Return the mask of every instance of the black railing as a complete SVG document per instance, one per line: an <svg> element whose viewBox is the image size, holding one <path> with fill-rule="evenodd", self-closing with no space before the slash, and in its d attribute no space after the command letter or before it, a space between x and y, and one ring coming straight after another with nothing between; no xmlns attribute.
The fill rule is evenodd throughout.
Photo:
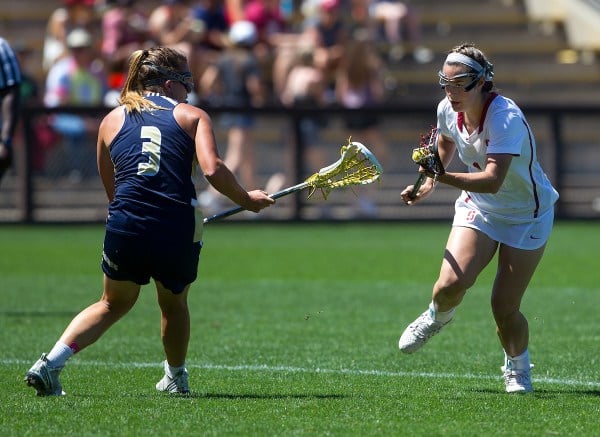
<svg viewBox="0 0 600 437"><path fill-rule="evenodd" d="M301 125L303 119L311 117L324 121L325 126L321 128L319 144L329 151L335 150L345 143L349 134L344 125L345 116L351 115L377 116L380 121L378 129L388 145L388 156L382 163L385 171L381 190L373 196L378 207L368 218L386 220L446 218L451 215L453 198L457 195L456 190L443 188L431 198L428 206L409 208L400 204L398 192L415 178L416 167L410 160L410 151L418 143L419 135L435 123L435 107L430 105L412 106L389 106L358 110L351 110L334 107L311 109L272 107L242 109L222 107L207 108L207 112L211 115L220 148L226 148L226 132L219 124L220 115L227 112L242 112L254 116L259 122L256 132L258 152L259 172L283 171L291 185L299 182L317 168L308 169L305 162L309 145ZM536 135L539 156L546 171L561 194L556 217L588 219L600 217L600 173L596 169L600 156L600 140L597 134L597 126L600 121L600 107L559 105L551 106L524 106L524 111ZM12 222L101 221L106 206L97 177L86 183L74 183L68 186L57 181L63 176L35 168L34 159L39 152L39 138L37 132L40 120L48 119L59 113L72 113L98 120L111 108L82 108L76 107L53 109L38 107L27 107L22 110L22 152L11 178L12 182L3 182L0 191L11 191L12 195L5 192L0 199L0 221ZM308 201L301 195L291 196L286 205L285 214L265 215L265 218L279 220L309 220L313 218L345 219L366 216L352 213L354 195L336 194L327 203ZM309 212L316 205L325 209L330 205L335 209L335 213L313 214ZM88 148L91 155L95 146L95 132L90 132ZM290 157L291 163L285 165L282 158L275 160L275 156L283 153ZM54 204L66 204L63 210L52 210ZM352 137L368 145L366 139Z"/></svg>

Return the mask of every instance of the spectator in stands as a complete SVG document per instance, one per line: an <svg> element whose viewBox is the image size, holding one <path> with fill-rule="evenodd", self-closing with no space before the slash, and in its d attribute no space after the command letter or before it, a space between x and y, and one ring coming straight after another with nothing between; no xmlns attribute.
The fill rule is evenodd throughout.
<svg viewBox="0 0 600 437"><path fill-rule="evenodd" d="M319 5L317 15L306 22L302 37L303 43L309 44L316 48L314 53L316 65L325 73L325 77L328 92L326 96L328 103L335 101L335 77L344 55L344 49L348 36L348 28L344 22L340 8L340 0L319 0Z"/></svg>
<svg viewBox="0 0 600 437"><path fill-rule="evenodd" d="M192 73L195 78L201 78L208 65L214 64L222 51L227 47L229 42L228 38L229 24L225 15L224 0L199 0L192 6L192 16L203 29L201 38L198 43L194 45L193 49L195 52L194 57L196 60Z"/></svg>
<svg viewBox="0 0 600 437"><path fill-rule="evenodd" d="M349 135L356 140L369 145L384 163L387 159L387 148L379 129L379 117L369 113L368 108L380 105L384 102L384 91L383 76L384 64L366 30L361 32L356 30L354 36L345 45L344 56L336 77L336 100L342 107L350 109L363 109L360 113L345 115L345 126ZM371 199L374 189L368 189L358 197L358 214L371 217L376 215L377 211L376 203Z"/></svg>
<svg viewBox="0 0 600 437"><path fill-rule="evenodd" d="M37 78L31 73L31 69L37 66L37 60L33 55L34 52L32 47L22 41L16 41L12 46L17 58L21 71L21 78L20 91L21 105L26 105L31 104L33 105L41 103L40 88Z"/></svg>
<svg viewBox="0 0 600 437"><path fill-rule="evenodd" d="M374 32L383 36L382 40L386 42L390 45L389 54L389 60L393 62L397 62L403 59L407 51L411 52L414 60L419 63L427 63L432 61L434 56L433 51L424 46L422 42L422 29L421 20L415 7L407 1L391 0L357 0L359 3L364 2L371 22L375 28Z"/></svg>
<svg viewBox="0 0 600 437"><path fill-rule="evenodd" d="M92 35L83 28L75 28L67 36L66 43L70 54L53 65L48 73L46 80L46 91L44 97L44 104L48 107L81 106L93 107L102 105L107 88L105 72L96 50L93 46ZM54 115L52 126L65 139L71 179L76 183L84 176L95 174L95 163L93 157L93 150L90 146L94 142L88 140L88 135L97 129L97 120L93 117L82 116L74 113L62 113Z"/></svg>
<svg viewBox="0 0 600 437"><path fill-rule="evenodd" d="M286 31L287 26L287 22L280 10L280 0L249 0L245 3L244 10L244 19L253 23L257 30L257 40L255 45L258 47L265 46L272 47L277 43L272 40L278 34Z"/></svg>
<svg viewBox="0 0 600 437"><path fill-rule="evenodd" d="M126 75L128 58L133 51L142 48L146 48L152 45L148 28L148 15L137 0L106 0L101 18L102 39L101 44L101 52L108 77L109 88L116 94L111 104L117 104L118 95L124 83Z"/></svg>
<svg viewBox="0 0 600 437"><path fill-rule="evenodd" d="M219 52L227 46L228 40L228 31L230 26L225 15L224 0L198 0L192 8L192 14L193 18L200 21L204 29L202 37L199 44L202 48Z"/></svg>
<svg viewBox="0 0 600 437"><path fill-rule="evenodd" d="M314 55L314 47L308 44L300 43L296 50L294 62L290 70L283 90L281 94L281 102L285 107L307 109L322 108L326 106L325 97L325 87L326 83L324 72L315 64ZM320 143L320 132L327 124L327 117L323 114L302 116L297 120L302 138L302 144L286 144L286 166L289 170L286 174L293 175L294 156L293 152L298 147L303 146L304 154L301 162L307 164L305 168L300 169L306 173L312 174L325 166L327 159L326 151ZM320 211L322 215L328 215L328 205L324 204ZM296 136L286 135L284 140L294 140ZM299 179L305 175L297 175ZM287 183L295 183L288 179Z"/></svg>
<svg viewBox="0 0 600 437"><path fill-rule="evenodd" d="M268 85L268 89L276 95L280 92L290 59L291 61L289 48L297 36L295 32L290 31L287 20L282 13L280 6L280 0L248 0L244 8L244 19L254 24L257 30L257 41L253 48L263 75L263 79Z"/></svg>
<svg viewBox="0 0 600 437"><path fill-rule="evenodd" d="M162 4L153 9L149 17L148 23L150 35L154 42L158 45L173 48L186 55L192 52L191 48L193 44L199 43L203 36L203 25L193 18L190 0L163 0Z"/></svg>
<svg viewBox="0 0 600 437"><path fill-rule="evenodd" d="M215 64L208 67L201 80L202 95L212 104L243 109L247 108L261 106L264 102L265 93L257 60L252 49L257 40L257 34L255 26L249 21L238 21L231 26L229 37L232 46L223 52ZM226 113L221 116L221 122L228 130L228 137L226 154L224 160L228 168L235 173L239 172L241 182L248 187L256 186L254 180L255 174L253 137L252 133L255 122L253 116L243 113ZM216 206L216 193L212 188L201 194L199 199L203 207Z"/></svg>
<svg viewBox="0 0 600 437"><path fill-rule="evenodd" d="M304 109L321 108L325 106L325 79L324 72L316 66L314 58L314 48L309 45L300 45L297 50L294 64L290 70L281 97L282 104L287 107L304 108ZM322 115L302 117L299 121L301 133L308 153L306 161L310 166L309 172L313 173L325 165L325 157L322 149L318 144L320 129L326 125L326 121ZM290 167L293 157L289 157ZM293 150L293 147L287 148Z"/></svg>
<svg viewBox="0 0 600 437"><path fill-rule="evenodd" d="M156 45L173 48L179 51L189 59L191 71L196 72L203 69L203 61L197 57L198 52L194 48L199 45L203 39L205 30L204 23L200 20L194 17L191 5L191 0L163 0L162 4L153 9L149 17L148 23L150 36ZM189 102L194 102L196 96L192 93L189 97Z"/></svg>
<svg viewBox="0 0 600 437"><path fill-rule="evenodd" d="M41 88L37 78L30 72L37 64L37 60L33 55L33 49L23 42L16 42L13 46L21 68L20 98L22 107L33 106L40 106L42 102ZM49 125L48 120L48 116L44 114L40 114L30 119L32 131L28 133L34 138L32 146L32 154L31 158L32 168L35 172L43 171L46 166L46 159L49 152L53 147L57 139L57 135ZM18 143L23 144L24 140L23 129L18 128L15 137Z"/></svg>
<svg viewBox="0 0 600 437"><path fill-rule="evenodd" d="M68 55L68 49L66 46L66 38L69 32L75 28L83 28L91 34L94 40L98 40L99 32L95 20L94 0L62 0L62 6L57 8L50 16L47 23L43 51L43 68L46 73L54 63L59 60Z"/></svg>
<svg viewBox="0 0 600 437"><path fill-rule="evenodd" d="M244 10L245 0L224 0L224 4L225 14L227 21L230 27L235 22L244 20L245 18Z"/></svg>
<svg viewBox="0 0 600 437"><path fill-rule="evenodd" d="M17 55L6 39L0 37L0 63L1 67L0 72L0 183L6 171L10 168L13 158L13 138L18 120L20 101L20 86L22 78L21 70Z"/></svg>

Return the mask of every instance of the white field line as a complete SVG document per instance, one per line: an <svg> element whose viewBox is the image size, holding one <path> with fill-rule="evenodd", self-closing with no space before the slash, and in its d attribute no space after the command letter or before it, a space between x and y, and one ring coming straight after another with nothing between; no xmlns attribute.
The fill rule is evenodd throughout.
<svg viewBox="0 0 600 437"><path fill-rule="evenodd" d="M501 373L497 376L472 374L468 373L461 374L453 373L419 372L412 372L360 369L346 369L308 368L288 366L248 365L195 364L187 362L186 367L190 369L195 369L235 371L244 371L274 373L296 373L319 374L395 377L406 377L440 379L496 380L501 378ZM68 365L116 368L161 368L163 363L153 363L131 362L122 363L116 362L90 361L74 360ZM600 381L591 381L568 379L552 378L534 375L532 379L537 383L543 383L568 386L583 386L593 388L600 388ZM34 362L15 359L0 359L0 365L30 365Z"/></svg>

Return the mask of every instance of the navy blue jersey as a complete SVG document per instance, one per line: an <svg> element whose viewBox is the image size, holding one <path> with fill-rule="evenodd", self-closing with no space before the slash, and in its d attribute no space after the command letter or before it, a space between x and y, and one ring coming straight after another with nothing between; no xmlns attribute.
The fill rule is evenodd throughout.
<svg viewBox="0 0 600 437"><path fill-rule="evenodd" d="M192 180L192 169L195 152L195 141L181 128L174 118L173 110L177 102L164 96L154 95L145 97L166 110L145 110L141 113L126 113L124 124L110 145L110 155L115 168L115 196L109 207L107 230L128 235L144 236L174 242L192 242L195 228L195 190Z"/></svg>

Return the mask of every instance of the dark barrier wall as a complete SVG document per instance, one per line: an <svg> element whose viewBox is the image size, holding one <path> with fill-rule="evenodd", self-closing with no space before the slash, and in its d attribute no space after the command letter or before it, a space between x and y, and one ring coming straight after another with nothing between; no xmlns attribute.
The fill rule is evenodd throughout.
<svg viewBox="0 0 600 437"><path fill-rule="evenodd" d="M248 144L244 154L255 161L254 188L270 186L274 189L294 185L339 158L340 147L347 142L349 136L370 148L381 161L384 171L381 181L372 185L333 191L325 202L319 191L307 199L308 192L281 198L276 206L258 215L241 213L226 220L350 220L355 219L394 220L446 219L452 216L454 200L458 194L456 189L440 185L429 201L414 207L406 207L400 200L399 192L416 178L417 166L411 162L411 150L418 145L420 136L435 124L435 107L384 107L358 111L336 108L317 110L285 109L278 107L243 110L232 108L208 108L207 112L211 115L220 152L224 157L227 147L227 130L222 122L222 114L234 111L250 113L256 121L253 133L254 145ZM15 139L16 163L0 186L0 223L102 222L106 214L106 198L96 171L95 154L97 125L110 108L62 108L58 111L39 107L23 108L19 133ZM600 107L558 106L530 106L523 109L537 139L539 159L561 195L557 208L557 219L600 219L600 141L597 128L600 121ZM349 117L361 120L376 119L375 130L349 131L346 124ZM232 206L226 199L218 197L204 204L205 216ZM58 132L58 123L81 128L77 137ZM199 194L204 192L206 183L200 174L195 180ZM456 158L450 169L460 169ZM70 120L68 114L78 116Z"/></svg>

